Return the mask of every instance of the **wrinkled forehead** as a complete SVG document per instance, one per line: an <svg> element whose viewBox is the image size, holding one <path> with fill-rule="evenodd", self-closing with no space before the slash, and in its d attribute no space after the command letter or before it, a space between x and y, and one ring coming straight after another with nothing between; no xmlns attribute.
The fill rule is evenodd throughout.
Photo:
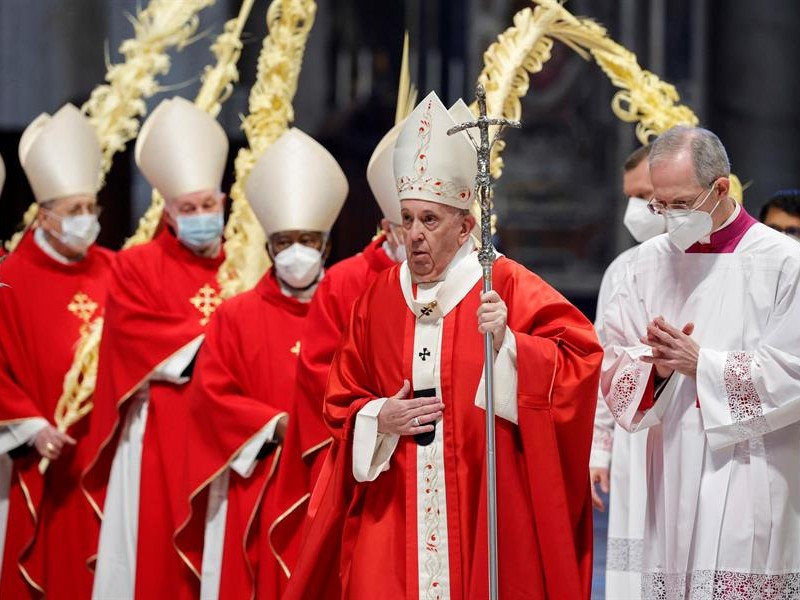
<svg viewBox="0 0 800 600"><path fill-rule="evenodd" d="M684 199L688 196L696 195L702 186L697 182L692 162L688 153L681 152L670 157L665 157L649 165L650 180L653 188L653 194L658 200L666 202L679 199Z"/></svg>
<svg viewBox="0 0 800 600"><path fill-rule="evenodd" d="M95 195L91 194L81 194L77 195L67 196L55 199L45 205L51 210L68 212L77 208L90 208L97 205L97 199Z"/></svg>
<svg viewBox="0 0 800 600"><path fill-rule="evenodd" d="M401 205L401 214L412 216L417 216L428 213L431 213L438 216L443 216L455 212L452 208L443 204L426 200L416 199L402 199L400 203Z"/></svg>
<svg viewBox="0 0 800 600"><path fill-rule="evenodd" d="M188 207L206 207L217 203L219 199L219 193L217 190L209 189L181 195L169 200L168 203L179 210Z"/></svg>

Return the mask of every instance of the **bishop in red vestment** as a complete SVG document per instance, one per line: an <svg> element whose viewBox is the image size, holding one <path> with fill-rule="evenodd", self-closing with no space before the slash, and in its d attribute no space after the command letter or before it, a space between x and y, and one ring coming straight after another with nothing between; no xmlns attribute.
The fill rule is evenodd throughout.
<svg viewBox="0 0 800 600"><path fill-rule="evenodd" d="M327 271L315 294L305 323L297 371L297 389L282 453L278 488L283 496L277 499L278 515L270 536L272 545L291 571L295 559L299 538L308 508L307 503L326 457L331 438L322 418L322 407L329 370L336 350L348 324L354 302L382 271L405 259L405 248L400 223L400 205L394 181L391 153L400 127L394 126L376 146L367 168L367 181L384 216L381 222L382 233L373 240L359 253L336 264Z"/></svg>
<svg viewBox="0 0 800 600"><path fill-rule="evenodd" d="M226 302L215 317L198 358L195 379L191 386L187 468L189 480L185 519L176 534L176 543L200 576L202 598L278 598L288 579L287 565L268 540L279 497L283 497L275 471L283 472L282 443L296 388L296 366L301 346L300 335L313 296L323 275L322 266L330 251L328 235L348 192L347 180L333 157L319 143L297 129L288 130L261 155L246 183L247 198L268 237L268 251L274 264L256 288Z"/></svg>
<svg viewBox="0 0 800 600"><path fill-rule="evenodd" d="M408 262L383 272L355 305L349 328L331 369L324 407L325 420L334 437L332 475L325 485L321 478L311 502L315 514L285 598L484 598L488 596L485 473L485 415L482 405L483 331L491 332L495 348L500 596L505 599L590 598L592 538L588 462L602 349L587 319L554 290L517 263L501 256L494 265L494 291L481 294L481 271L470 235L476 221L468 214L475 171L475 150L465 136L445 134L456 122L432 93L411 114L394 149L394 169L400 198Z"/></svg>
<svg viewBox="0 0 800 600"><path fill-rule="evenodd" d="M165 226L153 241L121 252L115 261L104 325L91 434L93 458L82 479L88 501L102 520L93 593L94 598L183 598L197 595L196 582L171 540L187 486L184 466L188 412L187 384L191 375L191 365L205 329L220 301L216 276L223 259L221 248L224 195L218 192L228 151L227 137L216 121L187 101L177 98L162 102L144 124L136 146L136 161L148 181L166 198Z"/></svg>
<svg viewBox="0 0 800 600"><path fill-rule="evenodd" d="M100 148L94 129L76 107L68 104L52 116L42 114L25 131L20 142L20 159L40 207L34 230L27 232L14 252L0 264L0 453L4 468L0 482L0 495L7 503L0 517L0 598L89 598L92 576L83 558L95 542L98 528L79 488L79 477L87 458L85 439L89 418L85 418L62 434L53 420L67 370L72 366L75 348L94 320L102 315L113 254L93 244L99 231L96 195L100 168ZM43 456L53 461L43 476L37 468Z"/></svg>

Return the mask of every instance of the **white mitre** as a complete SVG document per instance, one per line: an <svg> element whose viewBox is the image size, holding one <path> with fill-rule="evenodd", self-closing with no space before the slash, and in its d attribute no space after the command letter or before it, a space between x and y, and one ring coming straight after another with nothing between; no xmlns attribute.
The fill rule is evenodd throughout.
<svg viewBox="0 0 800 600"><path fill-rule="evenodd" d="M5 182L6 172L4 162L1 155L0 156L0 194L2 194L3 187Z"/></svg>
<svg viewBox="0 0 800 600"><path fill-rule="evenodd" d="M229 145L224 129L215 119L186 99L175 97L161 102L143 124L137 139L135 149L136 164L150 184L167 200L195 192L220 189L227 158Z"/></svg>
<svg viewBox="0 0 800 600"><path fill-rule="evenodd" d="M400 201L398 195L393 166L393 158L395 143L405 121L402 121L394 126L382 139L375 148L368 164L366 175L369 186L385 218L396 225L401 223Z"/></svg>
<svg viewBox="0 0 800 600"><path fill-rule="evenodd" d="M43 203L59 198L77 195L94 195L98 191L101 172L101 150L96 132L85 115L72 104L66 104L53 115L42 113L24 130L19 145L19 159L38 203Z"/></svg>
<svg viewBox="0 0 800 600"><path fill-rule="evenodd" d="M400 200L409 199L419 199L448 205L463 209L469 209L473 201L475 177L477 172L477 153L467 134L462 132L449 137L446 131L464 121L456 121L433 91L417 106L404 123L394 147L393 162L395 180Z"/></svg>
<svg viewBox="0 0 800 600"><path fill-rule="evenodd" d="M280 231L301 230L328 232L332 227L346 199L349 188L345 174L333 156L318 142L297 128L290 128L261 154L245 183L246 198L267 236Z"/></svg>

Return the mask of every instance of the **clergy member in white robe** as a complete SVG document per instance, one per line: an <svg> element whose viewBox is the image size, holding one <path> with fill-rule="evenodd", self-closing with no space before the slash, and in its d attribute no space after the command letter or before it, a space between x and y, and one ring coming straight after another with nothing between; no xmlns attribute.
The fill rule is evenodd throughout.
<svg viewBox="0 0 800 600"><path fill-rule="evenodd" d="M606 563L605 593L607 600L634 600L640 598L642 542L646 501L644 490L645 470L646 432L628 433L616 423L600 392L595 419L590 465L593 503L598 510L605 510L605 503L596 490L598 485L607 494L610 490ZM641 146L631 153L623 164L623 191L628 200L623 222L635 240L640 243L667 231L664 216L651 213L647 204L653 194L648 162L649 146ZM605 343L602 314L624 279L627 263L636 251L634 247L624 251L610 264L603 277L598 297L595 325L601 343Z"/></svg>
<svg viewBox="0 0 800 600"><path fill-rule="evenodd" d="M653 144L649 160L654 196L650 205L667 219L668 233L641 244L628 263L623 283L603 316L606 344L602 384L603 394L617 422L630 431L647 430L647 500L643 558L642 596L649 599L776 599L800 597L800 406L800 250L794 242L757 222L729 197L729 161L720 140L708 130L680 127L663 134Z"/></svg>

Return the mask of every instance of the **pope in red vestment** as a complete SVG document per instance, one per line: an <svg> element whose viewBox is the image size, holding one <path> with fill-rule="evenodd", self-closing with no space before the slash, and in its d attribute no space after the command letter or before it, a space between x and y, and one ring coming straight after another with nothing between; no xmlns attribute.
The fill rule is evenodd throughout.
<svg viewBox="0 0 800 600"><path fill-rule="evenodd" d="M588 478L588 462L602 350L588 320L552 288L518 264L502 256L495 261L492 292L481 294L481 270L470 236L475 220L469 214L475 170L475 151L467 138L446 134L457 123L432 93L413 111L394 148L394 170L400 195L408 261L380 274L365 294L356 302L348 330L332 366L324 406L325 421L334 436L330 477L320 478L310 504L314 516L285 598L484 598L488 596L485 412L482 407L483 332L491 333L495 352L496 445L500 598L508 599L589 598L591 587L591 503Z"/></svg>
<svg viewBox="0 0 800 600"><path fill-rule="evenodd" d="M274 265L254 289L228 301L216 314L199 355L191 390L187 466L189 480L186 513L176 534L176 543L200 577L202 598L278 598L289 577L288 566L270 539L280 500L288 495L282 488L304 474L283 461L282 444L297 385L296 367L301 348L301 334L313 295L329 280L321 268L330 250L328 235L348 192L347 180L333 157L317 142L297 129L289 129L261 155L246 183L247 199L268 237L268 250Z"/></svg>
<svg viewBox="0 0 800 600"><path fill-rule="evenodd" d="M146 178L165 197L164 226L153 241L120 252L114 266L101 343L94 410L90 433L93 459L81 478L87 499L102 520L93 593L94 598L188 598L197 595L196 580L173 544L173 536L186 493L185 459L188 411L188 385L192 363L205 329L220 302L217 273L224 258L221 248L224 195L218 192L229 147L224 131L215 120L182 98L164 100L143 125L136 147L136 161Z"/></svg>
<svg viewBox="0 0 800 600"><path fill-rule="evenodd" d="M0 461L3 467L0 482L0 542L0 598L89 598L92 579L84 560L99 531L79 488L79 476L88 458L86 439L89 416L72 425L65 433L56 428L55 414L67 371L71 368L76 346L103 312L113 253L94 245L100 229L96 196L101 168L101 153L96 133L86 117L69 103L52 115L42 114L27 127L20 140L19 157L39 207L34 228L25 234L17 248L0 263ZM43 476L38 467L42 457L51 461Z"/></svg>

